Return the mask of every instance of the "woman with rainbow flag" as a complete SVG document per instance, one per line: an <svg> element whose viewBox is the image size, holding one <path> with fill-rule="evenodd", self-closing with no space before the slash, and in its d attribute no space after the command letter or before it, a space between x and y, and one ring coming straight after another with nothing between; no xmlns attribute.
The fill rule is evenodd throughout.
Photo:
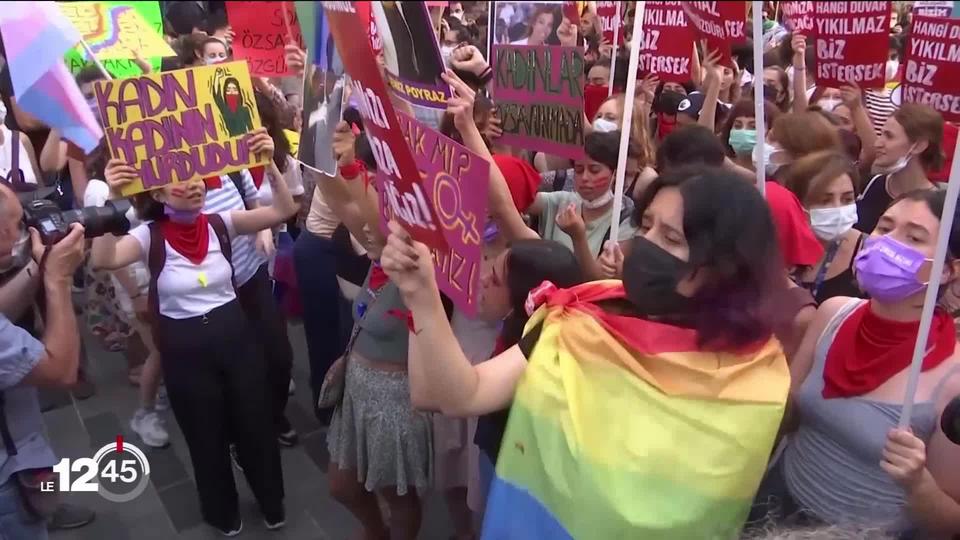
<svg viewBox="0 0 960 540"><path fill-rule="evenodd" d="M751 185L718 169L697 168L673 171L655 180L637 210L641 227L624 266L624 280L595 282L559 290L547 283L532 292L527 308L533 314L519 344L475 367L468 362L450 330L438 292L428 247L414 241L394 222L381 262L412 314L410 370L419 373L432 401L446 414L477 415L511 407L487 509L483 537L492 539L731 538L740 531L764 471L782 416L791 381L780 344L772 336L766 302L783 285L772 221L762 197Z"/></svg>

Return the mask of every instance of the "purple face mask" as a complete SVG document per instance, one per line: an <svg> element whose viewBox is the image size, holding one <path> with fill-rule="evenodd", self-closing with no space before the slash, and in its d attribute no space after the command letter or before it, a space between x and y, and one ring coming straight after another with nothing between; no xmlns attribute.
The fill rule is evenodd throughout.
<svg viewBox="0 0 960 540"><path fill-rule="evenodd" d="M887 236L883 236L874 240L868 240L864 247L855 258L856 278L862 290L879 301L892 303L903 300L925 289L926 285L918 280L917 274L924 262L931 260L925 257L924 254Z"/></svg>

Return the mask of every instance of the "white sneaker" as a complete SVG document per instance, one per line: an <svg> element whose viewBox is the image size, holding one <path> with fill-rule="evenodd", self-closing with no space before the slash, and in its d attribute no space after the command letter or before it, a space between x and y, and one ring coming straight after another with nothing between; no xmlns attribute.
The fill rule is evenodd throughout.
<svg viewBox="0 0 960 540"><path fill-rule="evenodd" d="M155 402L155 410L160 412L168 410L170 407L169 400L166 389L165 385L160 385L158 389L157 396Z"/></svg>
<svg viewBox="0 0 960 540"><path fill-rule="evenodd" d="M295 381L291 378L289 382L288 390L288 394L291 396L295 394L296 388Z"/></svg>
<svg viewBox="0 0 960 540"><path fill-rule="evenodd" d="M148 446L154 448L165 448L169 443L169 435L163 424L163 421L155 410L141 409L137 410L130 423L131 428L141 439Z"/></svg>

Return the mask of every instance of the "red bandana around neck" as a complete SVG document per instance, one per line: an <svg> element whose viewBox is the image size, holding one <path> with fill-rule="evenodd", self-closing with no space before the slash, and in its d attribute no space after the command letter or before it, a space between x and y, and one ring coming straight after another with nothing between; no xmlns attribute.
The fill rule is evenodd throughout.
<svg viewBox="0 0 960 540"><path fill-rule="evenodd" d="M920 321L904 322L887 320L876 315L870 308L870 302L864 302L840 326L825 359L823 397L827 399L840 397L844 398L860 396L870 392L910 365ZM932 369L953 355L956 343L956 332L953 320L946 311L937 308L931 325L926 356L922 364L923 372Z"/></svg>
<svg viewBox="0 0 960 540"><path fill-rule="evenodd" d="M169 219L164 219L160 221L161 232L164 238L176 252L188 259L192 264L199 265L206 257L209 246L209 230L207 216L201 213L193 223L186 223L176 222Z"/></svg>

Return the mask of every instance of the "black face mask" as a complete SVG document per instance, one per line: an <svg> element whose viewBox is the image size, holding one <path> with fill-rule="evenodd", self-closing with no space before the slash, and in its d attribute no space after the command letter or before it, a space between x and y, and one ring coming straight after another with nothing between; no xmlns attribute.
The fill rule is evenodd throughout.
<svg viewBox="0 0 960 540"><path fill-rule="evenodd" d="M624 261L623 272L623 280L626 296L641 316L665 317L671 319L684 319L691 306L691 299L676 292L676 288L679 282L687 273L687 264L642 236L633 238L630 254Z"/></svg>

